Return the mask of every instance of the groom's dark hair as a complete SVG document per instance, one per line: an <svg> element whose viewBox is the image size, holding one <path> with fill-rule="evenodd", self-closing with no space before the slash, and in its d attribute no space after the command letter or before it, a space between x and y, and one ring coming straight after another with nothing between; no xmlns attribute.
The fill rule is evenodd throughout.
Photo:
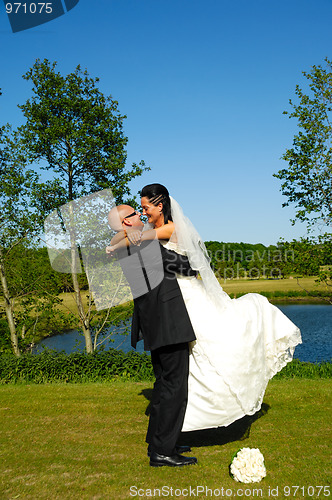
<svg viewBox="0 0 332 500"><path fill-rule="evenodd" d="M152 204L156 206L160 203L162 203L163 207L162 211L164 216L164 223L166 224L170 221L172 221L171 212L171 207L169 193L166 187L160 184L156 183L154 184L146 185L140 192L141 197L147 197Z"/></svg>

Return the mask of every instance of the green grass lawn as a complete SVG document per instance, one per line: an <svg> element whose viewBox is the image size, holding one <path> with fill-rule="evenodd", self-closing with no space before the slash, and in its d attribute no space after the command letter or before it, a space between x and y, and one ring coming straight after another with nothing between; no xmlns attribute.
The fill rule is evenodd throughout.
<svg viewBox="0 0 332 500"><path fill-rule="evenodd" d="M183 434L182 441L192 445L194 454L198 459L198 465L181 468L151 468L146 455L145 435L148 419L147 412L152 386L149 382L117 382L101 384L0 385L0 419L1 431L0 454L0 499L75 499L122 499L155 497L182 498L226 498L237 493L247 498L326 498L327 489L318 496L318 486L328 486L331 476L330 464L331 422L331 380L283 379L270 381L266 392L262 409L256 416L244 418L228 427ZM229 476L228 469L232 455L241 447L259 448L264 455L268 476L260 483L253 485L238 484ZM296 494L294 486L301 487ZM211 489L206 492L198 488Z"/></svg>

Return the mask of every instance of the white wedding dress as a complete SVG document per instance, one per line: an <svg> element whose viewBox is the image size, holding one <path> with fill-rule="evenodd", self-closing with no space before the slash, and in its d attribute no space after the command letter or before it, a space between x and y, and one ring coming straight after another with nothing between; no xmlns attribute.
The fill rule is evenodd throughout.
<svg viewBox="0 0 332 500"><path fill-rule="evenodd" d="M265 297L254 292L233 300L220 288L217 302L208 294L200 278L178 276L178 281L195 333L197 340L190 345L190 364L188 402L182 431L191 431L222 426L226 426L245 415L251 415L260 409L268 381L292 359L295 347L301 342L300 330L276 307L269 303ZM164 246L179 253L183 253L175 242L162 242Z"/></svg>

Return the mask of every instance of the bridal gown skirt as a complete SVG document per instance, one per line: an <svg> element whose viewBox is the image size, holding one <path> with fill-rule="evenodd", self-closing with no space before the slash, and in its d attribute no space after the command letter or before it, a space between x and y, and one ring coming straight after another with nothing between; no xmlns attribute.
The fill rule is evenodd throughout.
<svg viewBox="0 0 332 500"><path fill-rule="evenodd" d="M251 415L260 409L268 381L292 359L295 346L301 342L300 330L276 307L270 304L264 296L252 293L237 299L231 299L226 295L223 303L217 306L207 295L201 281L195 278L178 277L178 280L197 339L190 344L190 363L188 403L182 431L189 431L222 426L226 426L245 415Z"/></svg>

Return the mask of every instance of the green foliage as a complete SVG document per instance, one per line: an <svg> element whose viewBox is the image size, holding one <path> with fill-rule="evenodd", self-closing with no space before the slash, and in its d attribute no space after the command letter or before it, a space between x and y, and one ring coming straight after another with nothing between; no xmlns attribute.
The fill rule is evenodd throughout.
<svg viewBox="0 0 332 500"><path fill-rule="evenodd" d="M281 267L284 262L284 256L278 247L271 245L267 247L262 244L236 243L228 243L212 241L205 242L211 259L211 264L218 278L222 279L245 278L265 278L282 277Z"/></svg>
<svg viewBox="0 0 332 500"><path fill-rule="evenodd" d="M56 71L57 62L44 61L36 60L34 66L22 77L33 84L33 97L20 106L27 120L25 125L20 129L25 147L31 159L46 162L42 168L52 171L55 175L54 184L47 182L41 186L40 195L36 199L40 207L47 212L69 201L106 188L111 188L117 204L123 202L124 198L130 194L128 183L134 178L142 174L145 169L144 162L132 165L130 169L125 169L127 137L123 135L123 121L126 117L120 114L117 101L110 96L104 96L97 86L99 79L90 77L87 70L83 71L79 65L74 71L65 76Z"/></svg>
<svg viewBox="0 0 332 500"><path fill-rule="evenodd" d="M327 265L331 263L331 235L326 235L326 238L321 237L317 240L313 238L303 238L298 241L294 240L291 242L280 240L277 245L264 246L263 244L233 243L229 243L210 241L205 243L211 259L211 264L218 278L222 279L243 278L255 279L260 278L272 279L277 278L283 278L291 274L308 276L317 275L319 274L321 266Z"/></svg>
<svg viewBox="0 0 332 500"><path fill-rule="evenodd" d="M5 352L12 352L11 344L10 339L10 333L6 319L3 317L2 319L0 316L0 353Z"/></svg>
<svg viewBox="0 0 332 500"><path fill-rule="evenodd" d="M289 378L295 378L318 379L322 378L327 379L332 378L332 362L311 363L307 362L301 362L297 359L294 359L292 362L287 364L279 373L275 375L274 379Z"/></svg>
<svg viewBox="0 0 332 500"><path fill-rule="evenodd" d="M23 151L21 142L17 133L12 133L10 126L0 127L0 182L1 186L0 197L0 274L1 290L4 302L4 311L8 324L11 346L16 355L20 356L19 340L18 342L16 295L8 283L8 276L12 267L16 268L19 264L12 258L12 254L23 241L27 244L32 244L40 228L41 216L39 212L31 207L29 195L36 182L37 176L33 171L26 169L27 158ZM24 330L27 325L23 325Z"/></svg>
<svg viewBox="0 0 332 500"><path fill-rule="evenodd" d="M68 355L63 352L58 352L47 350L37 355L25 354L18 358L10 354L0 354L0 384L16 383L56 383L61 382L70 383L103 382L118 379L124 380L141 381L145 380L150 381L154 378L150 356L145 353L140 353L133 351L127 353L114 349L97 351L91 354L79 353L72 353ZM290 363L279 373L274 377L279 378L330 378L332 374L332 363L325 362L316 364L300 362L296 359Z"/></svg>
<svg viewBox="0 0 332 500"><path fill-rule="evenodd" d="M302 72L309 83L308 93L303 92L297 84L295 92L298 98L298 103L293 103L290 99L290 104L293 108L292 113L284 112L291 118L296 118L300 131L294 138L292 148L286 150L282 158L288 162L288 168L281 169L275 176L282 181L281 191L289 200L282 205L287 206L294 202L297 209L295 220L304 221L310 226L315 223L319 222L329 226L332 221L332 148L331 144L332 134L332 62L325 58L326 68L320 65L312 67L310 73Z"/></svg>
<svg viewBox="0 0 332 500"><path fill-rule="evenodd" d="M19 359L9 354L0 354L0 384L13 383L45 383L58 382L75 383L105 381L120 379L137 381L153 379L153 371L150 357L145 353L141 354L133 351L127 353L114 349L106 351L96 351L92 354L72 353L68 355L63 352L58 352L47 350L38 355L24 354Z"/></svg>
<svg viewBox="0 0 332 500"><path fill-rule="evenodd" d="M29 195L38 176L33 171L26 168L28 160L23 150L23 147L17 132L13 132L9 125L0 127L0 183L1 187L0 194L0 246L4 256L11 248L15 244L22 239L34 236L38 231L41 220L37 211L32 209L29 202Z"/></svg>
<svg viewBox="0 0 332 500"><path fill-rule="evenodd" d="M46 247L29 247L23 244L20 244L13 248L7 259L7 268L8 266L7 276L8 282L12 295L20 296L23 292L26 294L36 294L40 288L48 291L49 294L57 295L63 292L73 292L73 286L70 273L61 273L54 270L51 265ZM80 286L82 290L88 290L88 284L85 273L81 273L78 277L80 281Z"/></svg>
<svg viewBox="0 0 332 500"><path fill-rule="evenodd" d="M293 271L298 275L313 275L317 276L316 282L325 286L325 294L321 294L321 296L325 296L332 305L332 234L326 233L316 238L312 237L302 238L298 241L294 240L290 243L286 242L280 242L287 252L293 252ZM318 292L314 293L306 291L309 295L319 296Z"/></svg>
<svg viewBox="0 0 332 500"><path fill-rule="evenodd" d="M330 302L332 305L332 234L325 233L319 237L319 242L321 247L321 251L323 258L324 264L320 266L318 275L317 282L324 284L327 290L329 290L330 298Z"/></svg>
<svg viewBox="0 0 332 500"><path fill-rule="evenodd" d="M17 337L17 342L19 350L24 352L31 343L35 342L38 337L51 334L54 329L62 329L66 326L63 321L62 315L57 307L62 303L58 295L64 284L64 278L53 271L48 260L46 249L31 248L20 243L12 247L11 251L7 253L2 265L6 275L7 286L10 293L11 308ZM8 327L0 330L0 352L4 352L11 348L10 333ZM5 321L5 312L0 310L0 321Z"/></svg>

